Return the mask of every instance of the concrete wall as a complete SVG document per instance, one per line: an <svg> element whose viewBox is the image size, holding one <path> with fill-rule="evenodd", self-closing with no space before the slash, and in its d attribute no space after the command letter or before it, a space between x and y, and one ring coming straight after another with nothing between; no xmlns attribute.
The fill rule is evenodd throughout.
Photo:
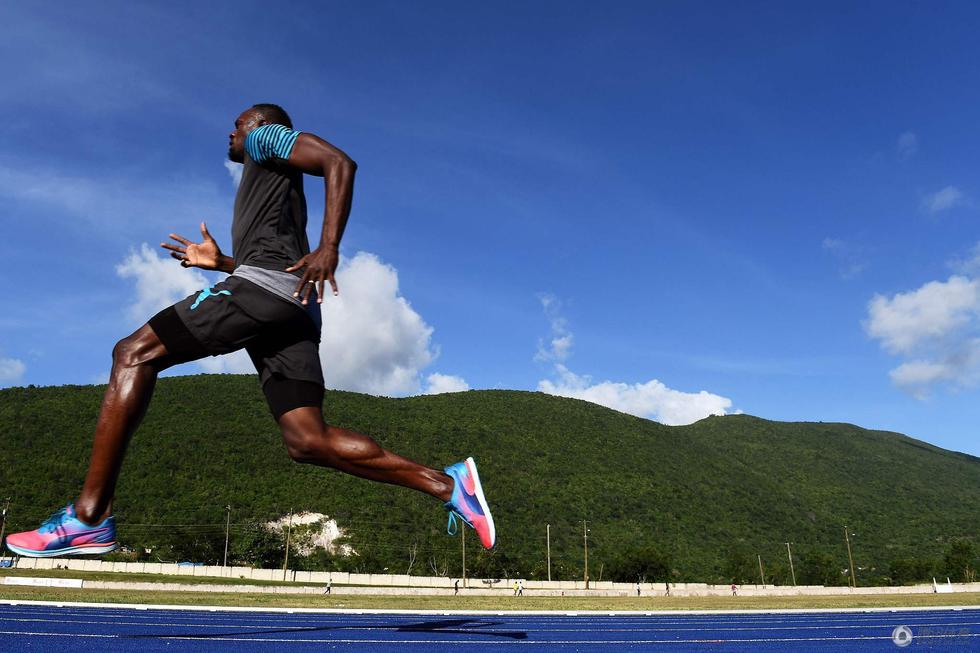
<svg viewBox="0 0 980 653"><path fill-rule="evenodd" d="M247 567L187 566L155 562L142 563L112 562L80 558L17 558L15 564L17 568L38 570L62 568L90 572L135 573L198 577L213 577L268 581L285 581L308 585L325 585L329 580L334 587L344 586L344 593L388 593L387 588L396 593L429 593L442 594L453 591L456 578L373 574L355 574L343 572L313 572L277 569L255 569ZM481 579L469 578L459 586L469 594L493 594L512 593L515 581L522 580L525 592L543 596L570 596L583 595L636 596L636 583L590 582L588 590L583 581L547 581L510 578L491 583ZM880 594L932 593L933 585L923 585L892 587L868 587L776 586L742 585L737 588L740 596ZM710 585L702 583L671 583L671 596L726 596L731 594L730 585ZM641 597L664 596L664 583L641 583ZM954 592L980 592L980 583L962 583L952 585ZM95 581L86 581L85 587L98 587ZM228 589L235 586L222 585L223 591L240 591ZM158 583L150 583L156 589L165 589ZM406 588L419 591L405 592Z"/></svg>

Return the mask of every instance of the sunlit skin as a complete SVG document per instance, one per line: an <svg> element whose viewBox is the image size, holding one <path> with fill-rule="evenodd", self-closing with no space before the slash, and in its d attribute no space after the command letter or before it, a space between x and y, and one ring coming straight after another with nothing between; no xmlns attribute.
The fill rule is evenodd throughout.
<svg viewBox="0 0 980 653"><path fill-rule="evenodd" d="M147 323L119 342L113 350L112 371L99 414L89 468L83 488L74 505L78 518L91 525L111 515L113 497L127 445L145 414L159 373L169 367L189 361L171 355ZM426 493L446 502L450 497L454 483L445 473L419 464L380 447L371 437L324 423L321 407L300 407L285 413L277 420L289 455L297 462L329 467L363 478L398 485ZM287 163L304 173L324 178L326 196L323 226L318 247L286 270L303 272L294 294L306 305L316 286L318 302L322 301L325 282L335 295L340 292L334 275L339 261L339 247L351 208L356 165L344 152L314 135L304 132L297 139ZM203 221L200 225L201 241L196 243L177 234L169 234L174 243L161 243L182 266L232 273L234 258L225 256ZM268 121L255 108L241 112L229 137L228 159L243 163L245 136Z"/></svg>

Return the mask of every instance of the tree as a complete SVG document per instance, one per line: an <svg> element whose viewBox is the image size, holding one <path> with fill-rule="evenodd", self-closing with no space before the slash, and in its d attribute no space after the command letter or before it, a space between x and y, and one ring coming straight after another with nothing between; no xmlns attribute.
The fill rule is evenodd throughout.
<svg viewBox="0 0 980 653"><path fill-rule="evenodd" d="M670 556L651 545L647 545L640 547L630 547L614 558L608 565L608 572L611 579L617 582L635 582L639 580L663 580L669 577L671 563Z"/></svg>
<svg viewBox="0 0 980 653"><path fill-rule="evenodd" d="M977 563L975 550L971 541L965 538L957 538L952 541L947 548L943 562L943 572L951 579L957 582L974 582L976 578Z"/></svg>

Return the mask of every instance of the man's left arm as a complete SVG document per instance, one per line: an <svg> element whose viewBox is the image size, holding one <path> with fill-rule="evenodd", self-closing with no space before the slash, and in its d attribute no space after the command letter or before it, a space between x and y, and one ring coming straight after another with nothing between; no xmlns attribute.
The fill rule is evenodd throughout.
<svg viewBox="0 0 980 653"><path fill-rule="evenodd" d="M286 270L290 272L306 267L294 294L306 304L311 294L311 286L315 284L318 292L318 302L322 302L324 281L328 281L335 296L339 291L334 275L339 261L339 246L350 214L356 163L341 150L313 134L302 132L296 139L288 159L288 164L307 174L324 177L325 199L324 220L318 247Z"/></svg>

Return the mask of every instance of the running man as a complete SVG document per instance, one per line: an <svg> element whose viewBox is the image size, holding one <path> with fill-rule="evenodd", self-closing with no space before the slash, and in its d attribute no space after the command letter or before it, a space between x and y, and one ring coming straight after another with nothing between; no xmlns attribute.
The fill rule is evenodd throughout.
<svg viewBox="0 0 980 653"><path fill-rule="evenodd" d="M321 329L320 308L326 281L334 295L339 293L335 277L341 240L350 214L356 165L345 153L312 133L294 131L288 114L276 104L256 104L240 114L229 137L229 160L245 164L234 206L231 257L223 253L203 222L200 243L171 233L174 243L161 244L183 266L231 273L228 278L161 311L114 347L112 370L96 427L90 464L83 488L75 501L54 514L37 530L8 535L7 547L18 555L37 557L106 553L117 548L112 502L126 447L145 414L159 373L174 365L245 348L255 366L271 412L280 428L289 455L294 461L334 468L359 477L418 490L441 500L449 512L449 533L455 534L458 518L476 530L485 548L495 545L495 528L472 457L437 471L385 450L367 436L324 423L322 415L324 384L318 350ZM318 246L311 252L306 232L307 219L303 174L323 177L325 186L324 220Z"/></svg>

